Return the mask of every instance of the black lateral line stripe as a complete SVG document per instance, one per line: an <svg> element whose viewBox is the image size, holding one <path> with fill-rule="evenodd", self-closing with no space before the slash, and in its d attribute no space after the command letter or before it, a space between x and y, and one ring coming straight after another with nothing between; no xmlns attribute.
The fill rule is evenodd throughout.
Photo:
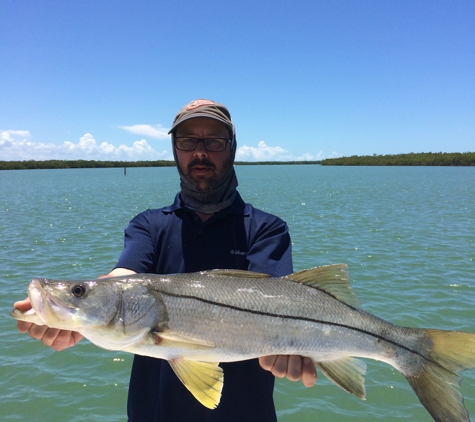
<svg viewBox="0 0 475 422"><path fill-rule="evenodd" d="M161 292L164 294L178 298L191 299L199 301L203 303L220 306L226 308L242 312L246 312L258 315L265 316L310 322L318 324L325 324L359 332L380 340L384 341L409 352L415 354L432 363L438 366L441 365L437 362L432 360L418 352L396 342L369 331L347 325L340 323L333 322L291 315L283 315L243 308L237 306L214 301L189 295L185 295L168 292Z"/></svg>

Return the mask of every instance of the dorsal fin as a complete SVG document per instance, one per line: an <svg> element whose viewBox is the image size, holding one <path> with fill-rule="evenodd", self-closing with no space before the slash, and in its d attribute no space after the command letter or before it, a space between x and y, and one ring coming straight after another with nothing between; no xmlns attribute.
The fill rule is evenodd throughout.
<svg viewBox="0 0 475 422"><path fill-rule="evenodd" d="M333 264L300 271L287 276L289 280L296 282L324 291L340 301L355 307L360 307L360 303L356 295L350 285L347 270L347 264Z"/></svg>
<svg viewBox="0 0 475 422"><path fill-rule="evenodd" d="M226 276L240 278L269 278L270 276L269 274L254 272L245 270L231 269L212 269L214 270L202 271L201 270L200 274L213 276L217 275L222 276Z"/></svg>

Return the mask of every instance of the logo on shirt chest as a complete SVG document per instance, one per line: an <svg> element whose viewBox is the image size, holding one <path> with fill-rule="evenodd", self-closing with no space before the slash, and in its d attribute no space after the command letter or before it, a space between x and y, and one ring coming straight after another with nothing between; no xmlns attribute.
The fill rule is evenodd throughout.
<svg viewBox="0 0 475 422"><path fill-rule="evenodd" d="M230 253L232 255L239 255L243 256L247 255L247 252L243 252L239 250L231 250Z"/></svg>

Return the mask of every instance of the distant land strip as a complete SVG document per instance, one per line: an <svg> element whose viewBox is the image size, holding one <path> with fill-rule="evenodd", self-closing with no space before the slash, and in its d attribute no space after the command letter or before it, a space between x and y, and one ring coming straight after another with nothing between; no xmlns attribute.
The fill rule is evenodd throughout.
<svg viewBox="0 0 475 422"><path fill-rule="evenodd" d="M175 166L175 162L168 160L146 161L108 161L86 160L46 160L42 161L32 160L24 161L0 161L0 170L15 170L38 169L58 169L81 168L121 168L144 167L170 167ZM320 164L322 161L277 161L255 162L250 162L236 161L235 165L263 165L316 164Z"/></svg>
<svg viewBox="0 0 475 422"><path fill-rule="evenodd" d="M475 166L475 152L455 153L413 153L390 155L354 156L326 159L321 161L321 165L344 166Z"/></svg>
<svg viewBox="0 0 475 422"><path fill-rule="evenodd" d="M287 165L318 164L332 166L475 166L475 152L455 153L432 153L415 153L388 155L354 156L324 159L320 161L255 161L251 162L241 161L236 161L235 165ZM27 160L23 161L0 161L0 170L46 169L91 168L163 167L168 167L175 166L175 162L170 160L142 161L110 161L88 160L46 160L42 161L32 160Z"/></svg>

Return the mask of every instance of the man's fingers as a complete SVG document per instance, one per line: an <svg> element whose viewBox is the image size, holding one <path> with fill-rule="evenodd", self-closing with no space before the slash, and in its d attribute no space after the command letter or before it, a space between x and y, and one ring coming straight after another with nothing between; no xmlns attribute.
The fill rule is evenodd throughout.
<svg viewBox="0 0 475 422"><path fill-rule="evenodd" d="M301 379L302 377L302 357L297 355L290 355L288 358L288 362L287 371L286 375L289 380L293 381L297 381Z"/></svg>
<svg viewBox="0 0 475 422"><path fill-rule="evenodd" d="M74 345L77 344L80 340L84 338L84 336L78 332L72 331L71 334L71 339L73 343L70 345Z"/></svg>
<svg viewBox="0 0 475 422"><path fill-rule="evenodd" d="M281 378L285 377L287 373L288 357L287 355L272 355L259 358L259 362L262 368L271 372L275 377Z"/></svg>
<svg viewBox="0 0 475 422"><path fill-rule="evenodd" d="M310 387L314 385L317 380L317 376L316 369L313 362L310 358L306 357L305 357L301 360L303 360L302 365L302 384L306 387Z"/></svg>
<svg viewBox="0 0 475 422"><path fill-rule="evenodd" d="M45 332L50 328L44 325L35 325L37 324L30 323L30 327L28 329L28 335L32 338L38 340L42 340L43 337L45 333Z"/></svg>
<svg viewBox="0 0 475 422"><path fill-rule="evenodd" d="M262 368L270 371L276 377L280 378L287 377L289 380L294 381L302 380L302 384L307 387L310 387L314 385L317 379L316 370L312 360L307 357L302 357L298 355L272 355L259 358L259 362Z"/></svg>
<svg viewBox="0 0 475 422"><path fill-rule="evenodd" d="M284 378L287 374L288 363L289 357L288 355L277 355L275 362L271 371L273 375L279 378Z"/></svg>
<svg viewBox="0 0 475 422"><path fill-rule="evenodd" d="M267 356L259 357L259 363L262 368L266 370L271 371L274 365L275 361L277 357L276 355L271 355Z"/></svg>
<svg viewBox="0 0 475 422"><path fill-rule="evenodd" d="M52 348L57 351L60 351L72 346L73 346L83 338L81 334L73 331L50 328L46 326L40 326L33 324L30 328L29 333L30 337L40 340L44 345Z"/></svg>
<svg viewBox="0 0 475 422"><path fill-rule="evenodd" d="M75 344L72 333L72 331L64 330L54 330L59 332L51 333L47 340L51 344L47 344L49 346L55 350L58 351L62 350ZM42 344L46 344L45 339L44 339Z"/></svg>
<svg viewBox="0 0 475 422"><path fill-rule="evenodd" d="M13 307L22 311L26 311L32 308L31 303L29 298L27 298L24 300L15 302Z"/></svg>
<svg viewBox="0 0 475 422"><path fill-rule="evenodd" d="M32 324L28 331L29 336L34 339L39 340L46 346L56 349L53 345L55 341L60 334L61 330L60 329L50 328L48 326Z"/></svg>
<svg viewBox="0 0 475 422"><path fill-rule="evenodd" d="M47 329L45 330L41 339L41 342L46 346L51 347L56 350L55 346L54 348L53 346L56 340L60 335L62 330L53 328L50 328L46 327Z"/></svg>
<svg viewBox="0 0 475 422"><path fill-rule="evenodd" d="M24 321L17 320L17 329L22 333L27 333L32 325L33 325L33 323Z"/></svg>
<svg viewBox="0 0 475 422"><path fill-rule="evenodd" d="M18 301L13 304L14 308L19 310L23 312L25 312L32 308L30 301L28 297L22 301ZM17 320L17 328L20 332L25 333L29 331L32 325L34 325L33 323L24 321Z"/></svg>

